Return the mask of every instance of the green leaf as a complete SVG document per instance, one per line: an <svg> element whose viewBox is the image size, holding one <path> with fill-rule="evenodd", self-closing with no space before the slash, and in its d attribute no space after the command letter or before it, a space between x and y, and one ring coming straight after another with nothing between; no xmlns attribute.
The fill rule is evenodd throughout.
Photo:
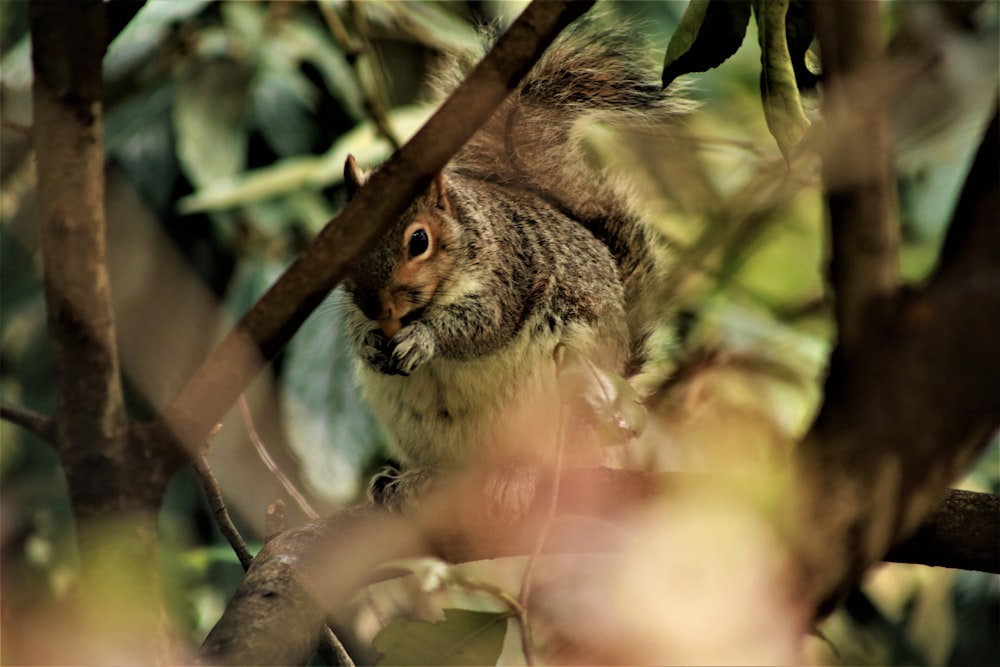
<svg viewBox="0 0 1000 667"><path fill-rule="evenodd" d="M308 110L314 106L315 89L296 67L268 67L265 59L265 64L255 77L252 88L253 109L257 125L268 143L279 156L288 156L308 153L316 131Z"/></svg>
<svg viewBox="0 0 1000 667"><path fill-rule="evenodd" d="M373 165L385 160L392 150L387 143L378 139L378 131L371 122L364 122L344 135L321 157L306 156L285 158L268 167L241 173L237 176L206 185L178 202L178 209L184 213L227 209L287 194L303 188L318 189L342 183L344 163L349 153L354 154L361 165ZM430 115L432 108L426 106L398 107L389 113L390 123L402 139L413 135Z"/></svg>
<svg viewBox="0 0 1000 667"><path fill-rule="evenodd" d="M480 48L480 38L475 28L449 8L450 3L410 2L367 2L358 4L358 9L364 11L369 22L406 35L429 47L446 52L461 52L474 51Z"/></svg>
<svg viewBox="0 0 1000 667"><path fill-rule="evenodd" d="M246 164L248 132L244 121L249 80L247 73L241 66L232 60L217 58L191 68L180 82L173 110L173 119L177 137L178 158L185 173L195 186L200 187L235 176L243 170Z"/></svg>
<svg viewBox="0 0 1000 667"><path fill-rule="evenodd" d="M788 48L797 86L800 91L809 91L815 88L818 78L810 66L810 56L808 51L814 39L815 29L813 21L813 10L810 0L791 0L785 19Z"/></svg>
<svg viewBox="0 0 1000 667"><path fill-rule="evenodd" d="M789 0L755 0L754 5L762 54L761 93L765 116L769 129L783 155L787 158L809 129L810 124L803 109L790 53L786 29L786 17L789 7Z"/></svg>
<svg viewBox="0 0 1000 667"><path fill-rule="evenodd" d="M455 609L444 609L445 620L438 623L419 621L396 620L379 632L373 642L376 649L382 656L378 665L495 665L500 655L507 626L507 614L475 612Z"/></svg>
<svg viewBox="0 0 1000 667"><path fill-rule="evenodd" d="M105 81L117 78L124 72L140 65L161 49L164 41L168 39L177 26L189 21L211 4L211 0L172 0L168 2L149 2L145 4L111 44L103 61Z"/></svg>
<svg viewBox="0 0 1000 667"><path fill-rule="evenodd" d="M736 52L744 39L751 11L751 4L745 0L691 0L670 40L666 51L662 81L665 87L680 75L692 72L702 72L717 67Z"/></svg>
<svg viewBox="0 0 1000 667"><path fill-rule="evenodd" d="M328 90L341 104L344 109L352 118L360 119L365 117L363 96L355 74L342 51L335 46L328 33L321 31L316 25L302 21L283 21L271 39L273 47L267 50L268 58L282 57L297 68L304 61L312 63L321 74Z"/></svg>

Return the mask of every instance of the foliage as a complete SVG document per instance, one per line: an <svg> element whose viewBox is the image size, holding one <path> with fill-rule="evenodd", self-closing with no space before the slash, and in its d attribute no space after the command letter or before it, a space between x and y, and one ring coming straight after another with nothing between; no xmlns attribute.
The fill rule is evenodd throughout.
<svg viewBox="0 0 1000 667"><path fill-rule="evenodd" d="M342 165L349 152L368 166L382 161L428 117L421 81L442 51L465 47L474 37L473 21L511 18L519 3L235 2L149 2L110 46L105 61L105 140L113 289L132 415L145 416L162 407L232 319L243 312L343 204ZM745 471L786 452L815 412L832 337L830 305L824 298L822 204L816 167L795 157L816 112L807 2L758 2L750 3L694 0L684 12L677 2L608 3L609 19L641 17L647 38L666 50L664 81L683 76L703 108L689 119L689 130L669 136L612 136L594 128L592 153L611 170L628 174L670 248L676 276L669 289L677 324L660 332L674 378L665 383L646 432L668 436L674 447L649 446L632 454L638 463L657 469ZM896 102L903 273L913 283L927 277L995 91L997 20L995 5L967 18L975 29L949 17L929 26L923 15L930 4L890 6L899 54L913 41L934 41L950 53L933 78L902 78ZM341 506L360 497L368 473L382 461L384 441L353 388L337 292L312 316L278 361L253 413L282 469L322 508ZM0 5L3 181L0 191L0 385L4 400L48 412L54 406L35 221L33 154L23 128L31 125L27 3ZM849 664L981 663L997 645L996 628L979 622L997 611L997 579L892 566L878 573L866 591L874 612L840 611L823 629L836 650L813 646L815 659ZM4 609L30 619L65 600L78 582L72 520L57 462L35 437L3 421L0 426L0 473L3 481ZM174 481L161 515L161 536L170 556L164 577L184 590L169 603L188 644L204 638L241 573L212 523L194 481L184 473ZM507 614L447 609L445 622L431 630L414 621L390 623L374 644L394 664L441 662L440 644L474 635L475 642L450 655L458 665L500 655ZM246 533L263 537L263 509L283 493L249 448L243 424L229 418L215 447L213 465ZM994 492L1000 489L996 446L964 485ZM175 309L170 290L189 306L188 283L223 307ZM955 629L932 637L925 629L939 623ZM5 647L4 661L30 658Z"/></svg>

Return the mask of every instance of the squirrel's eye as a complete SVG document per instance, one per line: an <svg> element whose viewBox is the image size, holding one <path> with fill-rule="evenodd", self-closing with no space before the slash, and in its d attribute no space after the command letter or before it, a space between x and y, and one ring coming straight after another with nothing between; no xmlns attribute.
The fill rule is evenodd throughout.
<svg viewBox="0 0 1000 667"><path fill-rule="evenodd" d="M410 258L415 258L425 253L429 246L429 239L425 229L419 228L411 233L408 245L408 254Z"/></svg>

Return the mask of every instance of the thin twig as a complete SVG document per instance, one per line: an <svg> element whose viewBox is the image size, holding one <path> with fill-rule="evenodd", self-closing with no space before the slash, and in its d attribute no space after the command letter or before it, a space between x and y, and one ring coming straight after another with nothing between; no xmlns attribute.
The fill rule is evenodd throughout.
<svg viewBox="0 0 1000 667"><path fill-rule="evenodd" d="M329 665L337 667L356 667L354 662L339 639L330 627L326 626L323 632L323 636L318 649L321 658Z"/></svg>
<svg viewBox="0 0 1000 667"><path fill-rule="evenodd" d="M225 505L219 485L209 465L204 450L192 457L191 464L201 483L208 503L220 531L231 545L245 571L249 569L253 557L246 544L232 520ZM209 437L209 443L216 436L221 428L218 424Z"/></svg>
<svg viewBox="0 0 1000 667"><path fill-rule="evenodd" d="M56 429L56 424L54 419L48 415L25 408L4 403L0 403L0 418L27 429L35 435L52 444L57 446Z"/></svg>
<svg viewBox="0 0 1000 667"><path fill-rule="evenodd" d="M565 440L569 416L569 412L564 400L560 400L559 419L556 448L555 473L544 522L538 534L538 538L525 566L518 602L520 609L518 620L521 627L522 649L527 665L535 665L535 659L531 629L528 617L532 578L534 570L555 519L560 490Z"/></svg>
<svg viewBox="0 0 1000 667"><path fill-rule="evenodd" d="M23 124L8 120L0 120L0 128L6 129L23 135L30 140L32 137L32 126Z"/></svg>
<svg viewBox="0 0 1000 667"><path fill-rule="evenodd" d="M263 462L310 519L316 519L320 516L311 506L308 501L288 478L284 474L269 454L262 440L256 430L245 397L241 394L239 403L244 422L251 440L258 454Z"/></svg>

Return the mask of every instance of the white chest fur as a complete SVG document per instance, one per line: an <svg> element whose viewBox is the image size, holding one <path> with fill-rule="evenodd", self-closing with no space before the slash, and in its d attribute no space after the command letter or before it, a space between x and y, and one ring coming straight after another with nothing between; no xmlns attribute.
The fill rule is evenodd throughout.
<svg viewBox="0 0 1000 667"><path fill-rule="evenodd" d="M404 465L439 468L455 468L483 458L524 454L536 458L544 458L546 447L555 442L559 406L554 349L568 336L528 322L511 343L491 354L471 360L433 359L407 377L381 374L361 362L356 372L364 395L376 416L388 429L396 454ZM585 342L588 332L572 327L575 346Z"/></svg>

